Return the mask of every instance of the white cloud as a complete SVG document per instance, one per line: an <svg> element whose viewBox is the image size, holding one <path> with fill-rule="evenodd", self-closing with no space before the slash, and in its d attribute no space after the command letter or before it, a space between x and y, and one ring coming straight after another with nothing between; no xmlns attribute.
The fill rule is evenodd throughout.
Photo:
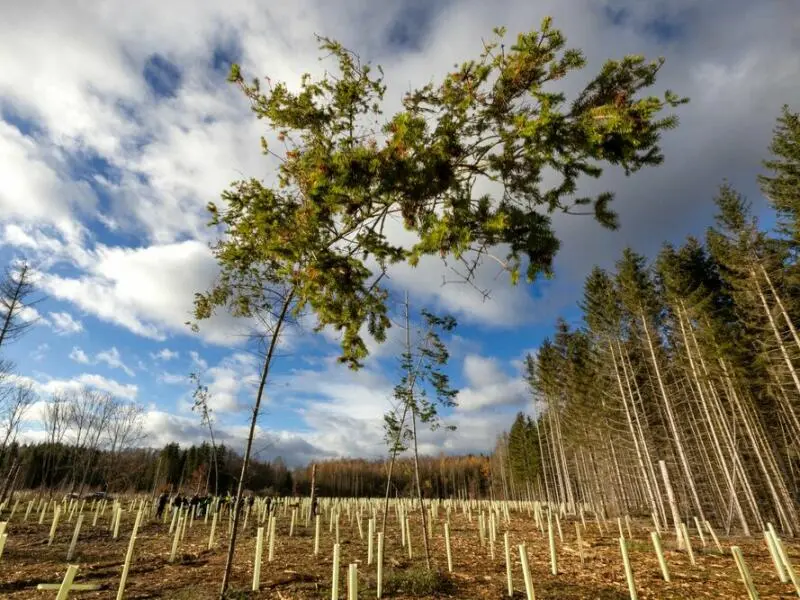
<svg viewBox="0 0 800 600"><path fill-rule="evenodd" d="M179 357L179 352L170 350L169 348L162 348L159 352L155 353L151 353L151 357L155 360L168 361Z"/></svg>
<svg viewBox="0 0 800 600"><path fill-rule="evenodd" d="M72 350L69 355L70 359L83 364L95 365L99 363L105 363L109 368L121 370L131 377L135 376L134 371L125 364L118 349L113 346L109 349L96 353L92 359L80 348L76 346Z"/></svg>
<svg viewBox="0 0 800 600"><path fill-rule="evenodd" d="M187 384L189 383L189 379L187 375L174 373L163 372L159 377L159 381L172 385Z"/></svg>
<svg viewBox="0 0 800 600"><path fill-rule="evenodd" d="M95 357L95 361L106 363L111 368L123 370L128 376L133 377L135 372L123 363L120 353L116 347L111 347L110 349L97 353Z"/></svg>
<svg viewBox="0 0 800 600"><path fill-rule="evenodd" d="M208 369L204 374L207 383L210 396L209 401L210 408L217 412L229 412L239 410L245 406L252 403L252 398L244 399L243 395L253 393L259 381L259 366L256 357L250 354L239 352L224 359L217 365Z"/></svg>
<svg viewBox="0 0 800 600"><path fill-rule="evenodd" d="M0 179L4 182L0 190L0 210L6 219L14 219L30 223L43 223L54 226L71 238L80 237L83 228L74 218L72 211L91 208L96 200L90 187L84 182L69 181L62 151L47 140L36 141L23 135L19 130L0 119ZM7 62L0 60L0 70L4 70ZM0 97L3 91L2 76L0 76Z"/></svg>
<svg viewBox="0 0 800 600"><path fill-rule="evenodd" d="M36 361L42 361L46 357L47 353L50 348L49 344L43 343L38 345L34 351L30 353L31 358Z"/></svg>
<svg viewBox="0 0 800 600"><path fill-rule="evenodd" d="M269 460L279 456L291 466L306 465L310 460L335 455L326 449L316 446L303 435L283 430L266 430L257 426L253 449L253 456L261 460ZM182 445L196 444L208 440L208 431L196 416L183 416L153 409L147 412L144 417L144 430L148 446L157 448L169 443L178 443ZM222 443L239 452L243 452L248 426L219 426L215 427L215 437L218 443Z"/></svg>
<svg viewBox="0 0 800 600"><path fill-rule="evenodd" d="M194 351L190 351L190 356L193 366L197 367L201 370L205 370L208 368L208 364L205 360L201 358L198 352Z"/></svg>
<svg viewBox="0 0 800 600"><path fill-rule="evenodd" d="M67 335L77 333L83 330L83 325L80 321L73 318L72 315L66 312L49 312L50 321L55 332L60 335Z"/></svg>
<svg viewBox="0 0 800 600"><path fill-rule="evenodd" d="M217 273L217 266L207 247L198 241L187 241L173 244L140 248L113 248L99 245L92 253L95 262L80 276L68 277L48 272L41 274L40 286L52 296L72 303L102 320L119 325L138 335L161 341L165 340L169 333L191 333L185 323L192 319L193 294L209 287ZM243 342L252 325L244 320L233 318L222 312L201 324L200 334L208 342L220 344L234 344Z"/></svg>
<svg viewBox="0 0 800 600"><path fill-rule="evenodd" d="M16 314L20 321L27 323L32 323L38 325L50 323L41 315L35 307L31 306L24 306L18 310Z"/></svg>
<svg viewBox="0 0 800 600"><path fill-rule="evenodd" d="M69 358L74 361L84 364L91 364L91 361L85 352L81 348L77 347L73 347L73 348L69 355Z"/></svg>
<svg viewBox="0 0 800 600"><path fill-rule="evenodd" d="M69 379L58 379L46 377L42 380L21 376L15 377L18 381L32 383L36 391L44 396L63 391L77 391L85 387L105 392L122 399L133 400L138 396L138 386L134 384L123 384L98 374L83 373Z"/></svg>
<svg viewBox="0 0 800 600"><path fill-rule="evenodd" d="M520 376L510 376L502 368L497 359L470 354L464 358L463 373L468 385L460 390L457 397L459 411L473 411L489 407L517 405L525 401L529 395L525 381Z"/></svg>

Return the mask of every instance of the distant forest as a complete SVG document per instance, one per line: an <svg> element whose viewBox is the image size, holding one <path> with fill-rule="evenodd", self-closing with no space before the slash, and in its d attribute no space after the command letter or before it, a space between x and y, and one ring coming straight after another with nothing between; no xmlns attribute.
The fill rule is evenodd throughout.
<svg viewBox="0 0 800 600"><path fill-rule="evenodd" d="M205 443L182 448L173 442L158 450L132 448L119 452L79 449L67 444L47 444L19 445L15 443L8 447L0 467L8 475L4 497L13 489L41 489L48 492L85 494L90 491L153 493L213 494L218 490L221 495L234 491L241 468L241 456L224 446L216 446L219 483L217 487L213 447ZM420 466L424 481L424 494L431 497L483 497L489 495L492 484L489 458L481 456L443 456L437 457L422 457ZM386 462L382 460L335 459L317 462L316 483L318 494L325 496L382 496L386 490ZM254 460L249 471L246 489L254 494L309 495L311 466L291 469L280 457L270 461ZM394 467L391 495L407 496L413 491L413 461L403 458Z"/></svg>

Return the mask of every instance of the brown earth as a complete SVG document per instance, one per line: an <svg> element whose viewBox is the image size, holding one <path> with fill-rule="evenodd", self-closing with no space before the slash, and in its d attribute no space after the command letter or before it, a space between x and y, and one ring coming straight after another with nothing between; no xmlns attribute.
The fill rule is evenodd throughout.
<svg viewBox="0 0 800 600"><path fill-rule="evenodd" d="M664 583L650 541L646 522L635 523L629 550L639 599L718 598L748 598L729 549L732 544L741 546L761 599L796 598L792 584L780 584L763 538L720 538L725 554L701 546L699 539L692 533L697 565L692 566L686 553L676 551L673 540L664 540L665 552L673 582ZM564 543L557 539L559 575L551 576L547 536L539 531L531 517L524 513L512 513L510 531L515 598L525 598L524 586L517 545L526 542L537 600L557 599L589 599L624 600L629 597L618 543L616 523L610 523L604 536L591 521L584 533L584 565L580 560L573 522L563 522ZM493 556L480 542L476 517L471 524L459 510L451 515L454 572L436 593L411 594L408 586L421 580L425 564L420 525L412 522L414 559L409 560L407 550L401 546L399 530L392 511L387 531L384 597L398 599L425 597L468 599L498 599L507 597L502 524ZM224 563L227 521L217 528L218 538L214 551L206 550L210 525L197 520L186 532L175 565L168 562L173 537L168 534L169 524L152 521L141 527L125 592L127 600L155 599L186 600L215 599ZM330 599L333 537L323 516L319 557L313 556L313 527L298 527L293 538L288 536L289 516L278 516L274 562L267 562L266 543L261 573L261 592L250 592L256 529L251 520L238 548L232 579L233 598ZM54 598L56 591L36 591L36 584L61 582L67 565L65 558L75 524L63 520L52 545L48 546L49 520L39 526L33 516L24 524L18 515L7 527L8 540L0 562L0 598L11 600ZM75 582L102 584L100 592L71 592L70 599L115 598L134 515L124 512L120 537L114 541L108 529L109 511L94 528L91 524L91 514L87 514L72 563L80 566ZM360 598L375 598L375 566L366 566L367 542L359 538L357 526L343 515L341 530L341 566L339 598L346 597L347 564L358 563ZM436 568L447 570L442 520L435 525L431 552ZM800 544L785 541L791 561L800 572Z"/></svg>

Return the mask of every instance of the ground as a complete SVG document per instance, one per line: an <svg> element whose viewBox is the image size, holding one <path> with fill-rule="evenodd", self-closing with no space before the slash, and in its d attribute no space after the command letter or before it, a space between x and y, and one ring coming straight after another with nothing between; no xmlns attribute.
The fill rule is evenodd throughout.
<svg viewBox="0 0 800 600"><path fill-rule="evenodd" d="M702 548L695 531L692 535L697 564L692 566L686 553L677 551L671 538L663 542L673 582L664 582L650 541L648 521L634 519L629 551L639 599L718 598L748 598L730 551L730 545L740 545L761 599L797 597L792 586L779 581L763 538L719 538L725 552L721 554L711 547ZM582 531L584 562L582 566L573 521L562 521L563 544L556 535L559 575L551 576L547 533L542 534L526 511L512 512L510 527L515 598L526 597L517 544L527 543L536 599L629 599L620 552L616 522L610 522L602 536L592 519ZM390 511L386 545L384 597L398 599L429 597L464 599L499 599L507 596L503 535L507 527L501 522L493 559L488 546L481 547L476 513L470 523L459 509L450 515L454 573L437 581L437 592L420 592L430 586L424 575L424 550L418 512L412 514L412 560L402 546L395 511ZM225 557L227 522L217 529L218 538L214 551L207 551L209 525L200 520L187 529L174 564L168 562L172 541L168 524L152 521L141 526L124 596L129 600L155 599L186 600L216 599ZM333 537L323 516L319 556L313 556L314 528L299 526L289 538L289 517L279 511L274 561L268 563L265 543L260 592L250 592L256 530L252 518L238 548L232 578L233 598L330 599ZM52 546L47 544L51 518L39 525L36 515L22 523L23 510L7 524L8 539L0 563L0 597L10 600L55 598L55 591L36 591L36 584L61 582L74 525L63 518ZM114 541L109 530L110 510L92 527L92 513L87 513L72 563L80 566L75 582L102 584L100 592L71 592L70 599L115 598L135 514L124 512L119 538ZM347 564L358 563L359 598L375 598L375 566L367 566L366 518L364 522L365 540L360 539L355 519L350 523L345 512L341 518L341 569L339 597L346 598ZM434 529L431 552L435 568L447 572L442 510ZM792 562L800 572L800 543L785 541Z"/></svg>

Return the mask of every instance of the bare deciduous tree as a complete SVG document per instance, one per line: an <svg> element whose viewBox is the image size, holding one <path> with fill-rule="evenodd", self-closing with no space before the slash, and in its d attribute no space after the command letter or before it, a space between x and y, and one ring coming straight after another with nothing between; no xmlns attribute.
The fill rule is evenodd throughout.
<svg viewBox="0 0 800 600"><path fill-rule="evenodd" d="M73 436L73 449L74 463L72 467L72 476L71 493L78 487L78 493L82 493L83 488L88 477L93 468L93 463L91 459L85 460L87 451L98 449L100 440L110 421L115 409L115 401L110 394L84 387L71 395L68 405L68 430ZM80 471L80 481L78 478Z"/></svg>
<svg viewBox="0 0 800 600"><path fill-rule="evenodd" d="M35 319L29 318L31 310L38 301L32 299L35 290L32 279L33 271L28 263L24 262L7 267L0 281L0 348L17 339L31 326L35 323Z"/></svg>
<svg viewBox="0 0 800 600"><path fill-rule="evenodd" d="M0 457L4 454L8 444L13 443L23 418L33 404L38 400L38 396L35 392L31 383L18 383L0 388L0 434L2 441L0 441Z"/></svg>

